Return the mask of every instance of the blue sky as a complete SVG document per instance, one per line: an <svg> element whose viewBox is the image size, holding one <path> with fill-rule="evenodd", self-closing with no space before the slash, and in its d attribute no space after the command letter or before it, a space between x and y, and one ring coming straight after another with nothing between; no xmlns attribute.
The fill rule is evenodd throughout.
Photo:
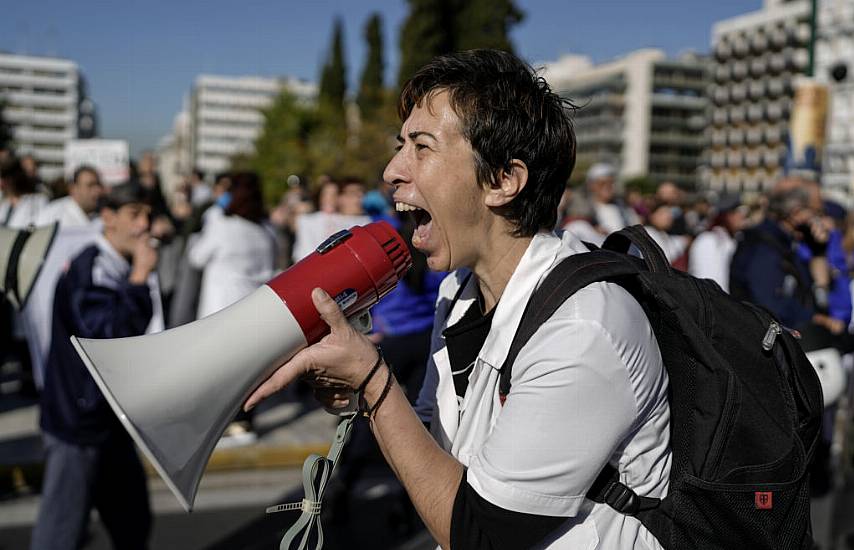
<svg viewBox="0 0 854 550"><path fill-rule="evenodd" d="M387 82L396 79L398 31L408 9L405 0L298 1L294 0L207 0L140 1L136 0L100 1L15 0L4 2L0 22L0 51L67 57L79 63L89 82L90 94L99 108L101 137L129 139L133 155L156 144L158 139L170 131L172 122L197 73L241 75L291 75L315 81L329 42L333 18L338 14L344 21L350 82L358 80L365 52L362 28L370 13L377 11L382 14L386 38ZM713 22L761 8L761 0L516 0L527 17L511 34L518 53L531 62L556 59L563 53L585 54L600 62L641 47L658 47L674 55L685 50L708 51Z"/></svg>

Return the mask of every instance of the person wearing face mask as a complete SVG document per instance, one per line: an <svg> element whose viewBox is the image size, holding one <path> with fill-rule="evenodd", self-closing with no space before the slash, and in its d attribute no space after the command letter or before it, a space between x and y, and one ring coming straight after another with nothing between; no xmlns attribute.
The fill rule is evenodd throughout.
<svg viewBox="0 0 854 550"><path fill-rule="evenodd" d="M825 328L835 335L844 331L845 323L828 315L828 297L831 281L831 270L826 256L829 233L825 224L811 206L810 197L807 191L800 187L775 190L770 196L765 221L743 232L733 257L730 272L730 293L737 298L755 303L767 308L788 328L803 330L814 324ZM810 252L810 258L806 259L797 252L803 244Z"/></svg>
<svg viewBox="0 0 854 550"><path fill-rule="evenodd" d="M158 259L157 250L151 247L149 230L151 206L148 191L137 183L132 181L113 187L101 203L102 232L95 241L72 260L56 286L51 340L41 404L41 421L46 455L45 474L40 507L31 542L31 550L74 550L82 547L91 509L95 507L116 549L147 549L151 518L146 477L132 441L71 344L70 335L88 338L115 338L141 335L163 329L163 317L155 270Z"/></svg>

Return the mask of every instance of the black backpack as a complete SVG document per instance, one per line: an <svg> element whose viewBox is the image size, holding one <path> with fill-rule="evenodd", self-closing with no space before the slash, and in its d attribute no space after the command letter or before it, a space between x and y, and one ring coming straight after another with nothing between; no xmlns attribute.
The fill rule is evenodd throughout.
<svg viewBox="0 0 854 550"><path fill-rule="evenodd" d="M663 500L640 496L618 481L617 470L607 464L587 494L591 500L608 504L621 513L635 515L667 550L702 549L780 550L812 548L808 469L819 436L823 399L817 375L793 336L762 308L730 298L716 283L673 270L659 247L639 225L611 234L601 249L568 257L552 270L530 299L501 372L500 394L503 399L512 391L510 381L513 362L527 341L570 295L595 281L619 283L641 304L654 331L669 378L672 460L669 493ZM644 258L627 254L633 244Z"/></svg>

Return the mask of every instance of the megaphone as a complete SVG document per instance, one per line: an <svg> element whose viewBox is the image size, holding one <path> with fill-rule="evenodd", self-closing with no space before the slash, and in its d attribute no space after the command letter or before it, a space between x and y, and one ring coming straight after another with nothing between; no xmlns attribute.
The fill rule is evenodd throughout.
<svg viewBox="0 0 854 550"><path fill-rule="evenodd" d="M51 225L40 227L30 226L24 229L12 229L0 226L0 290L19 311L24 308L37 279L55 236L59 225L55 223Z"/></svg>
<svg viewBox="0 0 854 550"><path fill-rule="evenodd" d="M800 343L802 348L818 376L822 391L824 408L826 408L834 404L843 394L847 384L847 378L838 345L839 338L823 327L814 324L802 329Z"/></svg>
<svg viewBox="0 0 854 550"><path fill-rule="evenodd" d="M392 290L411 265L410 253L402 238L388 223L380 221L334 234L310 255L235 304L195 322L152 335L104 340L71 337L72 343L118 418L184 508L190 512L201 476L214 447L233 416L255 388L299 350L320 340L329 330L317 312L309 294L318 286L331 295L349 318L361 314Z"/></svg>

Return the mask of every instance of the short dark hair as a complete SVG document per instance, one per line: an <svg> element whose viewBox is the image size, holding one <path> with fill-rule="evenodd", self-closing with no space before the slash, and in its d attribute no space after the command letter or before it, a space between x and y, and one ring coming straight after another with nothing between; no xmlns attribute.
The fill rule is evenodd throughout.
<svg viewBox="0 0 854 550"><path fill-rule="evenodd" d="M231 197L229 204L225 211L226 215L236 215L255 223L260 223L266 216L263 199L263 193L260 178L256 172L247 171L234 173L231 178L232 182L229 190Z"/></svg>
<svg viewBox="0 0 854 550"><path fill-rule="evenodd" d="M13 156L4 160L0 166L0 178L6 182L8 194L18 196L34 193L36 192L36 180L29 177L24 169L20 159Z"/></svg>
<svg viewBox="0 0 854 550"><path fill-rule="evenodd" d="M99 200L99 209L104 208L112 210L117 210L123 206L130 204L138 204L151 205L152 201L151 191L150 191L135 180L128 181L111 187L107 193L101 196Z"/></svg>
<svg viewBox="0 0 854 550"><path fill-rule="evenodd" d="M772 192L768 198L767 213L769 217L775 220L780 221L784 220L790 216L795 210L800 209L808 208L810 203L810 197L808 192L804 188L797 187L791 189Z"/></svg>
<svg viewBox="0 0 854 550"><path fill-rule="evenodd" d="M93 174L100 183L100 175L98 171L93 166L89 165L82 165L75 169L72 176L71 183L76 184L80 176L85 173L89 173Z"/></svg>
<svg viewBox="0 0 854 550"><path fill-rule="evenodd" d="M560 97L530 66L512 54L498 50L480 49L454 53L437 57L422 68L404 85L399 98L398 111L401 121L405 121L413 109L437 92L448 91L450 104L461 121L461 131L474 150L477 178L482 185L495 185L500 170L509 170L511 159L521 160L528 167L528 181L522 192L501 211L502 215L516 225L515 236L531 236L543 229L552 230L556 224L558 204L575 163L576 141L570 116L576 107L568 99Z"/></svg>

